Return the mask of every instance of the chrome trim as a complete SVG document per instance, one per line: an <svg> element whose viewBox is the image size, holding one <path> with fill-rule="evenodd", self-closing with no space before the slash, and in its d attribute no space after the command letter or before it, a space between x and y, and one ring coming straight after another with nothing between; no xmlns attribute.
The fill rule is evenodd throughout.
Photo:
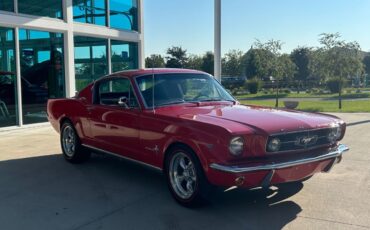
<svg viewBox="0 0 370 230"><path fill-rule="evenodd" d="M130 161L147 167L152 168L159 171L162 171L162 169L158 167L142 162L131 158L127 157L111 152L94 147L89 145L83 144L81 145L83 146L92 150L93 150L110 155Z"/></svg>
<svg viewBox="0 0 370 230"><path fill-rule="evenodd" d="M273 136L289 134L300 133L308 132L317 131L328 129L334 128L330 126L327 127L315 128L312 129L308 128L304 128L300 130L288 131L279 132L271 134L268 136Z"/></svg>
<svg viewBox="0 0 370 230"><path fill-rule="evenodd" d="M255 166L246 167L232 166L228 166L222 165L215 163L210 164L210 168L220 171L230 173L242 173L258 171L265 170L273 170L285 168L309 163L316 162L333 158L340 156L345 152L349 150L349 149L346 145L342 144L339 144L336 149L325 154L316 157L300 159L300 160L291 161L278 163L272 163Z"/></svg>

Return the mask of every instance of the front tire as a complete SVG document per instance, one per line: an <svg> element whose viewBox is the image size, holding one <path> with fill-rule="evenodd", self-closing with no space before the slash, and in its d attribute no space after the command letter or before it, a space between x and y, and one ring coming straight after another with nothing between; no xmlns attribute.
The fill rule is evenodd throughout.
<svg viewBox="0 0 370 230"><path fill-rule="evenodd" d="M195 154L190 149L183 147L176 147L171 149L167 156L166 160L165 175L166 173L167 183L170 191L175 200L180 204L186 207L193 207L198 206L202 204L206 201L206 197L210 191L211 187L204 174L203 170L199 161Z"/></svg>
<svg viewBox="0 0 370 230"><path fill-rule="evenodd" d="M91 154L86 148L82 146L78 135L76 131L71 122L67 121L62 124L60 138L61 146L64 158L69 162L74 163L81 163L89 159Z"/></svg>

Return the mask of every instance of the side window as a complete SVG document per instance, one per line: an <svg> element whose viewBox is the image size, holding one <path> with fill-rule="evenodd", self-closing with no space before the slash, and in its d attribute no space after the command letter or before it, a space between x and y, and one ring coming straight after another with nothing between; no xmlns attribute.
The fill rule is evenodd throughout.
<svg viewBox="0 0 370 230"><path fill-rule="evenodd" d="M99 90L98 94L99 96L99 104L105 105L116 106L123 106L120 103L124 102L129 108L137 108L139 107L130 82L128 79L122 78L115 78L117 79L112 79L104 81L99 84Z"/></svg>

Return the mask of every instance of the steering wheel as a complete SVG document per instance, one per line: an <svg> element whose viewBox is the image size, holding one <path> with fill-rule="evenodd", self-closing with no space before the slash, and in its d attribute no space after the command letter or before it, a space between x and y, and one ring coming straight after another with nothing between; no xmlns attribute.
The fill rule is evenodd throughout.
<svg viewBox="0 0 370 230"><path fill-rule="evenodd" d="M208 98L209 96L203 92L200 92L198 95L193 98L193 100L198 100L200 98L205 97L203 98Z"/></svg>

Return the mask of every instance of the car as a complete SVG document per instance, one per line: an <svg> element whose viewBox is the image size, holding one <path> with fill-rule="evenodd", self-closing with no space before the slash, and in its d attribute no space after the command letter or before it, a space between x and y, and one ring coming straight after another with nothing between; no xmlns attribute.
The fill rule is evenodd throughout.
<svg viewBox="0 0 370 230"><path fill-rule="evenodd" d="M343 153L348 150L347 146L339 143L345 134L346 124L339 118L331 115L240 104L233 96L228 93L214 77L201 71L182 69L141 69L119 72L105 76L88 85L73 98L48 100L47 109L48 119L56 131L60 133L60 142L64 158L71 163L80 163L86 161L92 152L100 152L135 161L162 171L165 175L170 192L177 202L188 207L203 204L212 188L264 188L277 184L303 181L319 172L329 172L333 166L341 161Z"/></svg>

